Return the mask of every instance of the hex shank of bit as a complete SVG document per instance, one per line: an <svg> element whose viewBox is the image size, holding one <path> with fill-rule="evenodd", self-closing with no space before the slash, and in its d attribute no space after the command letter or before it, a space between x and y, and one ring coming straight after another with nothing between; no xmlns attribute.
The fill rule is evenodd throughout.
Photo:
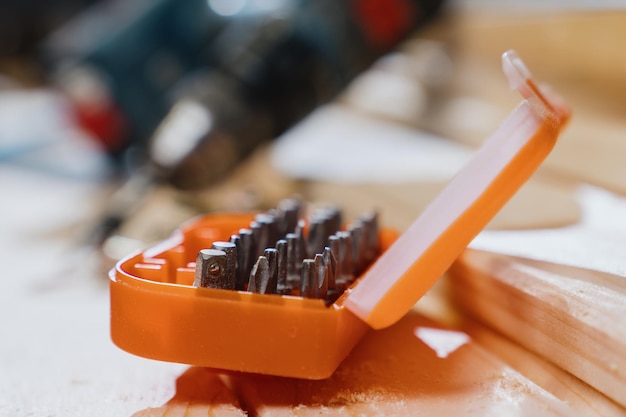
<svg viewBox="0 0 626 417"><path fill-rule="evenodd" d="M263 248L274 247L277 241L281 237L280 234L279 227L277 218L273 215L269 213L263 213L257 215L255 219L261 226L264 230L266 235L266 242Z"/></svg>
<svg viewBox="0 0 626 417"><path fill-rule="evenodd" d="M237 254L243 258L242 263L244 265L242 274L244 275L243 281L247 282L255 259L256 259L256 251L254 243L254 239L252 231L244 228L239 230L239 238L240 236L242 250Z"/></svg>
<svg viewBox="0 0 626 417"><path fill-rule="evenodd" d="M221 241L213 242L211 249L224 251L226 255L226 261L223 281L223 285L221 288L225 289L236 290L237 257L237 248L235 243Z"/></svg>
<svg viewBox="0 0 626 417"><path fill-rule="evenodd" d="M235 282L235 290L244 290L247 282L248 277L246 274L246 263L245 265L246 257L244 252L242 240L239 235L233 235L229 238L231 243L235 244L236 248L236 265L237 263Z"/></svg>
<svg viewBox="0 0 626 417"><path fill-rule="evenodd" d="M226 252L214 249L201 249L198 254L196 260L195 277L193 285L197 287L214 288L224 288L225 283L224 282L227 258Z"/></svg>

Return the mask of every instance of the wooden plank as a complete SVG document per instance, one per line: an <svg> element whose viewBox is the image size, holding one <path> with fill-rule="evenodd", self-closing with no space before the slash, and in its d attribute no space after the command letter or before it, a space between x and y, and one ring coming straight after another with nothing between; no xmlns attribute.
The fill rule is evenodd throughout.
<svg viewBox="0 0 626 417"><path fill-rule="evenodd" d="M590 417L623 417L626 413L625 409L586 383L559 367L539 356L529 351L517 343L486 326L464 315L460 324L460 328L467 333L478 343L504 360L507 364L538 385L569 404L583 416Z"/></svg>
<svg viewBox="0 0 626 417"><path fill-rule="evenodd" d="M577 414L574 410L509 367L496 357L482 348L463 333L447 329L413 311L398 323L384 330L370 332L329 380L310 381L263 376L243 375L231 375L232 382L241 400L260 417L326 415L340 416L423 415L452 415L477 416L522 415L571 416Z"/></svg>
<svg viewBox="0 0 626 417"><path fill-rule="evenodd" d="M626 407L626 328L621 324L626 314L626 286L622 277L594 271L474 250L467 250L450 270L452 296L461 307L480 321L492 327L513 340L583 380L620 404Z"/></svg>
<svg viewBox="0 0 626 417"><path fill-rule="evenodd" d="M164 406L147 408L134 413L131 417L201 417L243 417L247 415L241 408L233 393L228 389L218 374L209 369L196 367L191 367L176 379L176 393Z"/></svg>

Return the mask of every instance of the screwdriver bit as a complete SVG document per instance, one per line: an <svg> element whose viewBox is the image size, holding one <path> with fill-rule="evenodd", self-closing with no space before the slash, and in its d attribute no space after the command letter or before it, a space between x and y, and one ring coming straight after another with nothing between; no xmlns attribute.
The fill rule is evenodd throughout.
<svg viewBox="0 0 626 417"><path fill-rule="evenodd" d="M288 284L293 288L298 288L300 280L302 263L303 258L301 254L300 244L298 236L294 233L289 233L286 235L287 245L287 276Z"/></svg>
<svg viewBox="0 0 626 417"><path fill-rule="evenodd" d="M327 287L329 292L336 290L336 270L337 262L332 250L329 246L325 246L323 253L323 257L324 263L327 267L328 273L328 283Z"/></svg>
<svg viewBox="0 0 626 417"><path fill-rule="evenodd" d="M269 272L268 271L269 279L268 277L267 293L273 294L277 294L277 279L278 267L277 263L278 257L278 253L277 249L273 248L266 248L263 256L267 259Z"/></svg>
<svg viewBox="0 0 626 417"><path fill-rule="evenodd" d="M246 267L245 263L246 259L244 252L242 240L239 235L235 234L231 236L229 241L236 246L236 266L235 289L238 290L244 290L247 282Z"/></svg>
<svg viewBox="0 0 626 417"><path fill-rule="evenodd" d="M306 241L304 236L305 220L299 220L297 224L294 232L297 237L297 249L300 260L302 260L308 257L306 245Z"/></svg>
<svg viewBox="0 0 626 417"><path fill-rule="evenodd" d="M340 291L342 291L346 288L343 285L342 276L343 272L342 271L343 259L341 255L341 251L340 246L341 245L340 238L336 235L331 235L328 240L329 247L332 254L335 260L334 276L334 280L335 288Z"/></svg>
<svg viewBox="0 0 626 417"><path fill-rule="evenodd" d="M221 288L233 290L236 289L237 258L237 249L235 244L230 242L217 241L212 244L211 249L223 251L226 255L226 262L224 270L223 285Z"/></svg>
<svg viewBox="0 0 626 417"><path fill-rule="evenodd" d="M256 262L253 266L251 271L249 280L248 285L247 291L262 294L267 294L269 279L269 266L267 258L264 256L259 256Z"/></svg>
<svg viewBox="0 0 626 417"><path fill-rule="evenodd" d="M291 199L284 199L279 202L278 206L278 210L281 214L283 226L282 234L283 236L289 233L293 233L300 218L302 208L302 204L300 200L293 198Z"/></svg>
<svg viewBox="0 0 626 417"><path fill-rule="evenodd" d="M316 254L314 260L314 278L313 282L314 286L312 296L316 298L322 299L326 299L328 292L328 270L327 266L324 261L324 256L321 254Z"/></svg>
<svg viewBox="0 0 626 417"><path fill-rule="evenodd" d="M274 247L276 242L279 239L276 221L275 217L273 215L266 213L262 213L255 216L255 221L260 227L260 231L259 240L257 240L257 244L263 249L270 247Z"/></svg>
<svg viewBox="0 0 626 417"><path fill-rule="evenodd" d="M306 242L307 252L307 256L312 256L323 251L323 248L326 241L324 219L320 218L313 218L309 224L308 236Z"/></svg>
<svg viewBox="0 0 626 417"><path fill-rule="evenodd" d="M339 238L339 248L341 263L341 275L337 279L340 284L345 288L351 283L354 278L353 255L353 248L352 235L348 230L344 232L338 232L337 235Z"/></svg>
<svg viewBox="0 0 626 417"><path fill-rule="evenodd" d="M323 232L322 232L324 243L326 243L328 237L341 229L341 221L342 216L341 214L341 210L335 207L324 207L314 214L314 218L319 220L323 227Z"/></svg>
<svg viewBox="0 0 626 417"><path fill-rule="evenodd" d="M215 288L224 288L225 282L224 284L227 256L224 251L212 249L203 249L199 251L196 260L194 286L198 287Z"/></svg>
<svg viewBox="0 0 626 417"><path fill-rule="evenodd" d="M353 273L356 276L360 274L364 269L365 257L365 244L364 233L362 225L358 220L352 225L348 228L348 232L352 235L352 255L354 268Z"/></svg>
<svg viewBox="0 0 626 417"><path fill-rule="evenodd" d="M287 276L287 272L288 258L287 254L288 244L287 240L283 239L279 239L276 245L277 253L277 293L280 294L287 295L291 294L291 287L288 283Z"/></svg>
<svg viewBox="0 0 626 417"><path fill-rule="evenodd" d="M239 256L242 256L243 258L242 264L244 265L243 271L244 279L247 282L249 275L256 257L256 252L253 234L251 230L243 228L239 230L239 235L241 242L242 251L241 251Z"/></svg>
<svg viewBox="0 0 626 417"><path fill-rule="evenodd" d="M267 247L267 239L266 230L264 230L262 225L255 220L249 224L252 234L254 245L253 259L256 259L256 257L261 256L265 247Z"/></svg>
<svg viewBox="0 0 626 417"><path fill-rule="evenodd" d="M367 253L367 258L368 262L373 262L380 252L379 241L378 213L374 211L363 216L363 222L366 227Z"/></svg>
<svg viewBox="0 0 626 417"><path fill-rule="evenodd" d="M338 231L342 228L343 217L341 209L337 207L330 207L328 210L328 215L330 226L329 224L328 236Z"/></svg>
<svg viewBox="0 0 626 417"><path fill-rule="evenodd" d="M306 259L302 261L301 273L300 288L300 296L303 297L310 298L315 297L314 281L315 275L315 261L312 259Z"/></svg>
<svg viewBox="0 0 626 417"><path fill-rule="evenodd" d="M304 233L306 222L299 218L302 211L302 203L296 199L285 199L280 202L276 208L256 215L247 228L240 229L238 234L233 234L228 242L214 241L211 248L201 251L198 255L195 285L210 286L217 288L243 290L263 294L300 295L304 297L322 299L327 303L332 303L375 258L379 251L378 234L378 215L374 211L360 217L345 231L341 230L343 215L339 208L332 206L320 208L310 214L306 237Z"/></svg>

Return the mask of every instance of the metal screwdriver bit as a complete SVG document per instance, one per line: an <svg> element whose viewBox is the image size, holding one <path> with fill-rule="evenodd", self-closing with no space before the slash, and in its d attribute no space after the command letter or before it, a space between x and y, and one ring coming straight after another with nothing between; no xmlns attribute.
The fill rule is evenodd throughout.
<svg viewBox="0 0 626 417"><path fill-rule="evenodd" d="M224 251L213 249L203 249L199 251L196 260L194 286L198 287L215 288L224 288L225 282L224 284L227 256Z"/></svg>
<svg viewBox="0 0 626 417"><path fill-rule="evenodd" d="M239 237L241 241L241 246L242 250L237 254L244 259L240 262L244 265L243 269L244 281L247 282L249 276L255 259L256 259L256 251L254 242L254 238L251 230L243 228L239 230Z"/></svg>
<svg viewBox="0 0 626 417"><path fill-rule="evenodd" d="M287 245L287 280L289 285L293 288L298 288L299 286L302 257L300 253L299 242L298 236L294 233L289 233L286 235Z"/></svg>
<svg viewBox="0 0 626 417"><path fill-rule="evenodd" d="M287 295L291 294L291 286L288 284L287 275L288 255L287 257L288 244L287 240L283 239L279 239L276 245L277 253L277 293L280 294Z"/></svg>
<svg viewBox="0 0 626 417"><path fill-rule="evenodd" d="M323 225L324 223L323 242L323 247L327 244L329 236L340 230L340 227L336 227L336 221L333 212L329 210L326 210L326 216L325 214Z"/></svg>
<svg viewBox="0 0 626 417"><path fill-rule="evenodd" d="M363 229L360 222L357 222L349 227L348 230L352 237L352 259L354 267L353 274L356 275L360 274L364 269L364 251L365 253L364 242Z"/></svg>
<svg viewBox="0 0 626 417"><path fill-rule="evenodd" d="M304 220L299 220L296 226L295 230L295 234L297 237L297 249L300 260L302 260L308 257L306 245L306 241L304 235L304 230L305 224Z"/></svg>
<svg viewBox="0 0 626 417"><path fill-rule="evenodd" d="M352 234L348 231L336 233L338 234L340 245L339 245L341 264L341 275L337 279L338 282L345 286L349 285L354 280L353 250Z"/></svg>
<svg viewBox="0 0 626 417"><path fill-rule="evenodd" d="M244 252L242 240L239 235L232 235L229 241L236 245L236 265L237 263L235 282L235 290L244 290L247 282L248 277L246 274L246 263L245 265L246 257Z"/></svg>
<svg viewBox="0 0 626 417"><path fill-rule="evenodd" d="M342 291L345 289L341 284L343 259L341 256L341 252L340 245L341 247L340 238L336 235L331 235L328 240L328 244L331 252L335 260L334 277L334 285L337 290Z"/></svg>
<svg viewBox="0 0 626 417"><path fill-rule="evenodd" d="M268 234L267 235L268 229L260 223L255 220L250 223L250 229L252 232L253 239L255 252L254 253L254 259L258 256L262 255L264 250L267 246Z"/></svg>
<svg viewBox="0 0 626 417"><path fill-rule="evenodd" d="M312 296L316 298L322 299L326 299L328 292L328 270L327 266L324 261L324 258L322 254L316 254L314 260L314 267L313 292Z"/></svg>
<svg viewBox="0 0 626 417"><path fill-rule="evenodd" d="M322 253L324 245L326 241L324 219L320 218L313 218L309 224L308 237L306 241L307 252L307 256L311 257L318 253Z"/></svg>
<svg viewBox="0 0 626 417"><path fill-rule="evenodd" d="M269 277L269 266L267 258L264 256L259 256L257 261L253 266L251 271L248 286L248 291L251 292L263 294L267 294L268 289Z"/></svg>
<svg viewBox="0 0 626 417"><path fill-rule="evenodd" d="M303 297L310 298L315 297L314 281L315 275L315 261L312 259L305 259L302 263L301 271L300 290L300 296Z"/></svg>
<svg viewBox="0 0 626 417"><path fill-rule="evenodd" d="M321 209L315 214L314 218L319 220L319 221L323 226L322 237L323 243L322 248L327 243L328 237L341 229L341 214L340 210L335 207L326 207Z"/></svg>
<svg viewBox="0 0 626 417"><path fill-rule="evenodd" d="M300 200L296 199L284 199L279 202L278 206L278 210L282 213L282 220L284 229L283 231L283 235L294 232L299 219L301 214L302 204Z"/></svg>
<svg viewBox="0 0 626 417"><path fill-rule="evenodd" d="M223 282L223 286L220 288L233 290L237 288L236 287L237 259L237 248L234 243L221 241L213 242L211 249L223 251L226 255L226 261Z"/></svg>
<svg viewBox="0 0 626 417"><path fill-rule="evenodd" d="M276 220L274 216L268 213L261 213L256 216L255 220L260 226L262 233L263 240L261 244L262 244L263 249L270 247L274 247L279 237L278 233L278 229Z"/></svg>
<svg viewBox="0 0 626 417"><path fill-rule="evenodd" d="M374 211L363 216L363 221L366 228L367 252L367 256L368 262L373 262L380 252L379 239L378 213Z"/></svg>
<svg viewBox="0 0 626 417"><path fill-rule="evenodd" d="M337 207L330 207L328 210L328 216L330 224L328 234L329 236L334 233L341 230L343 219L343 217L341 209Z"/></svg>
<svg viewBox="0 0 626 417"><path fill-rule="evenodd" d="M267 259L269 272L268 273L269 277L267 287L267 293L272 294L277 294L277 267L278 253L277 249L273 248L266 248L264 252L264 257Z"/></svg>
<svg viewBox="0 0 626 417"><path fill-rule="evenodd" d="M329 246L325 246L323 253L323 257L324 263L327 267L328 275L328 291L332 291L336 289L336 270L337 264L335 256L332 250Z"/></svg>

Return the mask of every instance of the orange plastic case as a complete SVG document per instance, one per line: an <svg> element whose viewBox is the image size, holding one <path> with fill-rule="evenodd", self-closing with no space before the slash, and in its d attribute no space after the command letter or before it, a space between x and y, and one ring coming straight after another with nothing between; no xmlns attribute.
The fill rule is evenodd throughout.
<svg viewBox="0 0 626 417"><path fill-rule="evenodd" d="M193 221L180 228L171 238L144 252L132 255L120 261L110 274L111 330L112 340L122 349L143 357L223 369L320 380L329 377L369 328L381 328L397 322L445 271L473 238L532 174L552 148L561 129L569 119L569 110L557 96L535 83L520 59L510 50L503 55L503 67L511 86L519 91L524 99L503 124L485 143L470 162L402 236L385 229L380 234L382 253L373 265L332 305L326 306L322 300L289 296L256 294L240 291L193 287L195 258L199 250L210 247L213 241L225 240L253 219L251 214L210 215Z"/></svg>

